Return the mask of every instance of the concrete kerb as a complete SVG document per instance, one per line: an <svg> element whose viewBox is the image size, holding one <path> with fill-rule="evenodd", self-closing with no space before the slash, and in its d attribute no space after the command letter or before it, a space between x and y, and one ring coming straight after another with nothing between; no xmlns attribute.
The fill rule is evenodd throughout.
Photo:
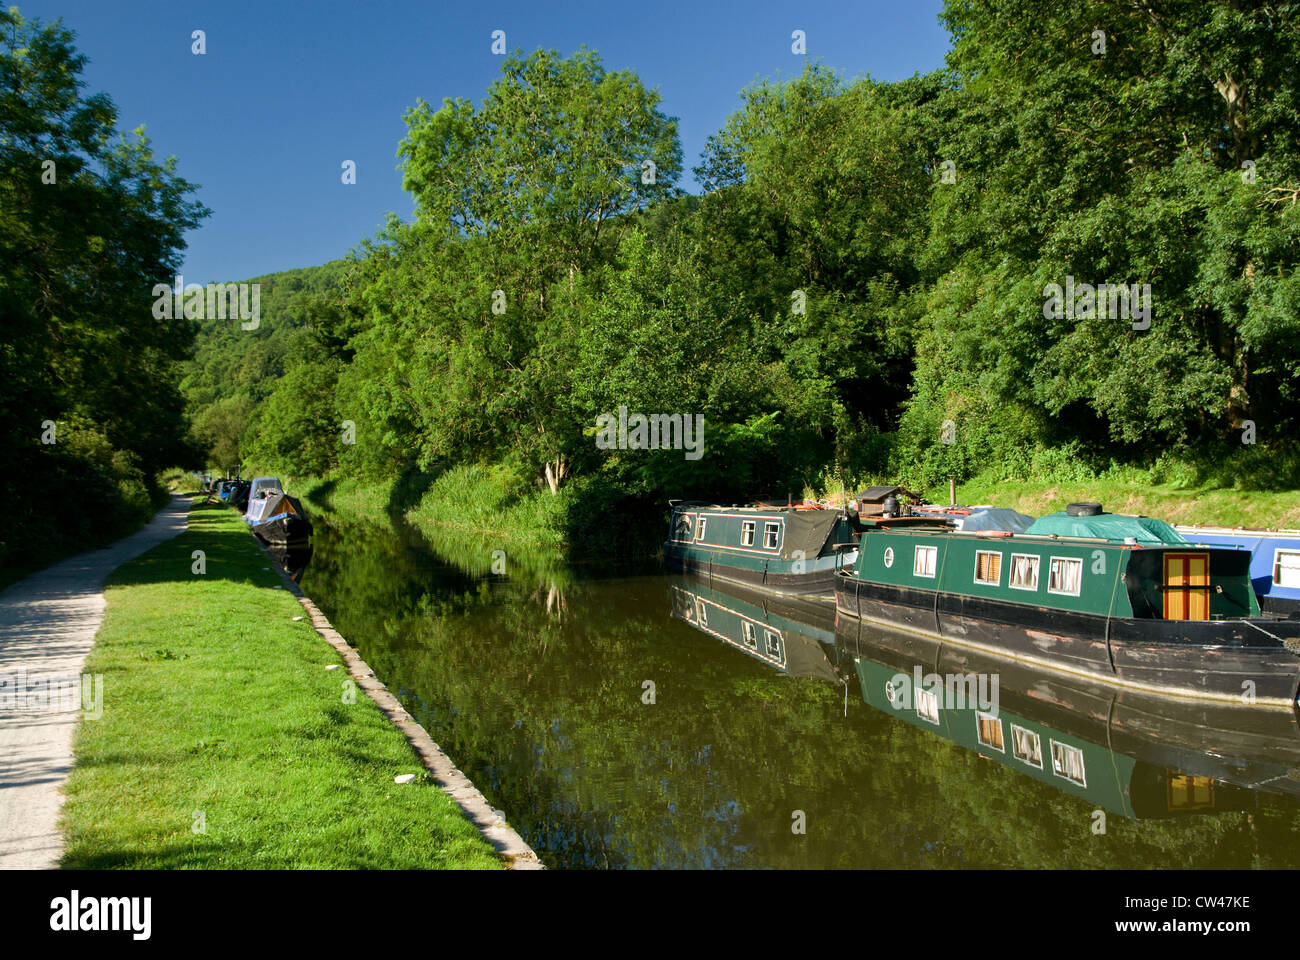
<svg viewBox="0 0 1300 960"><path fill-rule="evenodd" d="M288 590L295 596L316 632L340 654L351 677L398 729L402 731L436 784L456 803L466 817L480 832L512 870L545 869L535 851L496 813L483 795L376 676L373 671L273 557L263 542L254 536L256 542Z"/></svg>

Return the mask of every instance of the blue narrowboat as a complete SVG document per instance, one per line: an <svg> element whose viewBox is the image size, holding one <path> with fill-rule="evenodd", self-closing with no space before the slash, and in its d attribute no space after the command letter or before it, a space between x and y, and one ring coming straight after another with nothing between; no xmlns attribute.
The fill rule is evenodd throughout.
<svg viewBox="0 0 1300 960"><path fill-rule="evenodd" d="M1178 526L1177 530L1190 541L1210 545L1234 546L1251 551L1250 577L1261 608L1266 613L1288 616L1300 614L1300 530L1259 530L1188 526Z"/></svg>

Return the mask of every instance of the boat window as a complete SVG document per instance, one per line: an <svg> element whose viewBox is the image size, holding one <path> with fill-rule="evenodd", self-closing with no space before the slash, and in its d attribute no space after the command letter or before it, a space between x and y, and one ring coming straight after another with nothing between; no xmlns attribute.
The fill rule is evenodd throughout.
<svg viewBox="0 0 1300 960"><path fill-rule="evenodd" d="M780 637L775 631L767 630L765 634L767 653L772 656L779 656L780 652Z"/></svg>
<svg viewBox="0 0 1300 960"><path fill-rule="evenodd" d="M705 537L707 518L702 516L699 521L696 536L697 540L703 541Z"/></svg>
<svg viewBox="0 0 1300 960"><path fill-rule="evenodd" d="M746 520L742 522L742 545L751 546L754 544L756 521L750 520Z"/></svg>
<svg viewBox="0 0 1300 960"><path fill-rule="evenodd" d="M1051 562L1048 589L1049 593L1079 596L1081 591L1081 578L1083 561L1078 559L1052 557Z"/></svg>
<svg viewBox="0 0 1300 960"><path fill-rule="evenodd" d="M705 605L702 600L697 600L696 606L698 623L703 626L707 626L707 614Z"/></svg>
<svg viewBox="0 0 1300 960"><path fill-rule="evenodd" d="M916 709L918 716L934 724L939 724L939 703L937 691L922 689L918 687L915 692Z"/></svg>
<svg viewBox="0 0 1300 960"><path fill-rule="evenodd" d="M776 522L765 522L764 545L765 549L774 549L778 546L780 524Z"/></svg>
<svg viewBox="0 0 1300 960"><path fill-rule="evenodd" d="M1034 590L1038 589L1040 557L1033 555L1013 554L1011 558L1011 567L1009 584L1012 588L1028 590Z"/></svg>
<svg viewBox="0 0 1300 960"><path fill-rule="evenodd" d="M937 546L916 546L914 557L914 575L922 577L935 578L936 572Z"/></svg>
<svg viewBox="0 0 1300 960"><path fill-rule="evenodd" d="M745 645L756 650L757 649L756 630L755 625L749 621L742 621L743 640Z"/></svg>
<svg viewBox="0 0 1300 960"><path fill-rule="evenodd" d="M976 551L975 583L996 585L1000 584L1000 569L1002 554L998 551Z"/></svg>
<svg viewBox="0 0 1300 960"><path fill-rule="evenodd" d="M1082 786L1086 786L1086 779L1083 752L1078 748L1052 740L1051 745L1053 764L1053 771L1056 775Z"/></svg>
<svg viewBox="0 0 1300 960"><path fill-rule="evenodd" d="M976 716L978 741L983 745L1004 752L1003 730L1001 720L992 716L977 714Z"/></svg>
<svg viewBox="0 0 1300 960"><path fill-rule="evenodd" d="M1274 585L1284 587L1300 587L1300 551L1278 549L1275 553L1274 571L1273 580Z"/></svg>
<svg viewBox="0 0 1300 960"><path fill-rule="evenodd" d="M1018 760L1041 769L1043 765L1041 750L1041 739L1037 733L1012 723L1011 728L1013 747L1013 754Z"/></svg>

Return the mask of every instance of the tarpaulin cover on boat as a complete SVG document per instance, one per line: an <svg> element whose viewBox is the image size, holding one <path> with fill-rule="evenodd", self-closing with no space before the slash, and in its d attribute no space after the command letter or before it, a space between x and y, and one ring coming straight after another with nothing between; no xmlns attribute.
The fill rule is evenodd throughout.
<svg viewBox="0 0 1300 960"><path fill-rule="evenodd" d="M969 516L959 519L958 524L960 529L968 531L990 531L1001 530L1016 533L1026 532L1035 521L1032 517L1007 508L992 508L973 510Z"/></svg>
<svg viewBox="0 0 1300 960"><path fill-rule="evenodd" d="M780 557L785 560L796 560L795 551L802 551L800 556L808 560L819 555L839 517L838 512L831 510L809 510L807 511L793 511L785 513L785 534Z"/></svg>
<svg viewBox="0 0 1300 960"><path fill-rule="evenodd" d="M292 497L280 492L271 494L265 498L267 503L261 513L260 521L264 522L276 516L287 514L302 514L300 504Z"/></svg>
<svg viewBox="0 0 1300 960"><path fill-rule="evenodd" d="M1113 514L1073 517L1062 511L1039 518L1024 532L1031 535L1054 535L1064 537L1081 537L1120 540L1132 537L1139 543L1160 544L1188 544L1188 540L1163 521L1148 517Z"/></svg>

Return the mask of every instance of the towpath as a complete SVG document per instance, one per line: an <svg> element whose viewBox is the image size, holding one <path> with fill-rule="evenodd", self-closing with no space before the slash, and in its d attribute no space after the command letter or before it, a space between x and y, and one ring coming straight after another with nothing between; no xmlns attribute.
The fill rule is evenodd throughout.
<svg viewBox="0 0 1300 960"><path fill-rule="evenodd" d="M46 869L56 867L64 846L57 822L63 799L61 789L73 766L72 739L80 716L80 704L69 710L65 696L49 694L79 682L83 667L103 618L106 603L103 590L105 580L116 567L186 530L190 497L177 495L144 529L107 547L75 556L14 584L0 594L0 869Z"/></svg>

